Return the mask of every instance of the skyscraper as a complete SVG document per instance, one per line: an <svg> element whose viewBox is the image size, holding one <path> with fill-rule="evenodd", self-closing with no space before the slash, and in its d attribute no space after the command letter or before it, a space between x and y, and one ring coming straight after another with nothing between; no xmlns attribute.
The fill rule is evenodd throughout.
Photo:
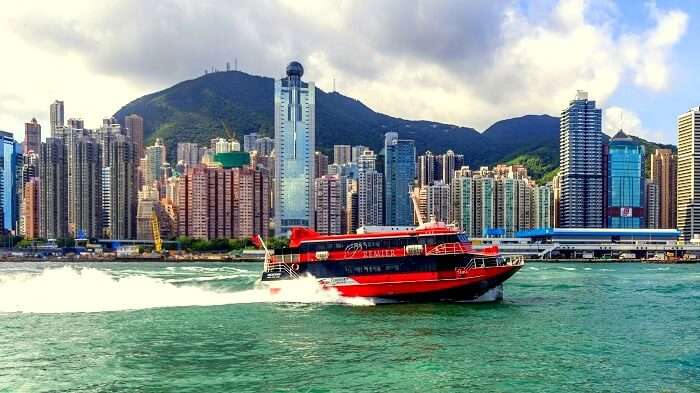
<svg viewBox="0 0 700 393"><path fill-rule="evenodd" d="M26 154L31 151L32 152L38 153L40 148L41 138L41 126L34 117L29 123L25 123L25 130L24 149L23 153Z"/></svg>
<svg viewBox="0 0 700 393"><path fill-rule="evenodd" d="M316 151L314 156L315 174L316 178L322 177L328 174L328 167L329 163L328 156L320 152Z"/></svg>
<svg viewBox="0 0 700 393"><path fill-rule="evenodd" d="M182 162L184 165L189 166L195 165L200 163L201 159L200 150L198 144L194 143L181 142L177 144L177 161L178 163Z"/></svg>
<svg viewBox="0 0 700 393"><path fill-rule="evenodd" d="M136 161L137 149L135 144L127 137L123 135L116 135L109 145L111 161L110 172L110 234L113 239L134 239L136 235L136 212L137 206Z"/></svg>
<svg viewBox="0 0 700 393"><path fill-rule="evenodd" d="M700 142L700 106L692 108L678 117L678 152L677 185L677 227L681 232L681 236L688 241L696 234L700 234L700 193L696 192L700 187L700 149L695 148Z"/></svg>
<svg viewBox="0 0 700 393"><path fill-rule="evenodd" d="M343 226L342 223L344 219L343 200L345 196L342 192L343 188L341 183L345 181L343 177L327 175L315 179L315 221L315 230L320 233L328 235L333 234L341 234Z"/></svg>
<svg viewBox="0 0 700 393"><path fill-rule="evenodd" d="M126 129L127 135L136 146L137 152L137 159L143 158L145 153L144 142L144 122L143 118L136 114L132 114L125 117L124 121L124 125Z"/></svg>
<svg viewBox="0 0 700 393"><path fill-rule="evenodd" d="M396 226L406 226L413 224L413 209L410 195L416 172L415 167L416 157L415 142L411 140L401 140L395 132L385 133L384 148L384 166L385 194L384 198L385 214L385 225Z"/></svg>
<svg viewBox="0 0 700 393"><path fill-rule="evenodd" d="M256 140L255 149L259 155L266 156L270 156L275 147L275 143L273 139L268 137L263 137Z"/></svg>
<svg viewBox="0 0 700 393"><path fill-rule="evenodd" d="M69 231L77 238L97 238L102 236L102 166L102 148L93 137L82 136L71 143L75 144L68 148L73 150L74 154L68 161L69 172L73 174L68 180L69 196Z"/></svg>
<svg viewBox="0 0 700 393"><path fill-rule="evenodd" d="M651 180L645 180L646 188L645 206L646 220L646 224L647 228L660 228L660 206L659 199L660 195L659 190L659 186Z"/></svg>
<svg viewBox="0 0 700 393"><path fill-rule="evenodd" d="M383 178L382 174L377 172L375 167L376 159L375 153L371 150L365 150L357 160L358 172L358 227L367 226L383 225Z"/></svg>
<svg viewBox="0 0 700 393"><path fill-rule="evenodd" d="M291 62L286 68L287 78L275 81L275 173L276 177L275 188L275 230L277 235L285 234L294 226L311 226L314 222L313 192L315 139L315 91L314 82L302 82L303 68L299 62Z"/></svg>
<svg viewBox="0 0 700 393"><path fill-rule="evenodd" d="M608 228L646 228L645 219L646 214L644 210L645 205L644 154L644 147L620 130L609 142L608 157L608 195L606 195L608 208L606 218Z"/></svg>
<svg viewBox="0 0 700 393"><path fill-rule="evenodd" d="M441 169L442 173L440 179L445 183L450 185L455 172L457 170L464 164L464 156L460 154L455 154L452 150L448 150L442 157L441 162L442 162Z"/></svg>
<svg viewBox="0 0 700 393"><path fill-rule="evenodd" d="M352 161L352 147L349 145L334 145L334 150L333 163L340 165L348 163Z"/></svg>
<svg viewBox="0 0 700 393"><path fill-rule="evenodd" d="M534 212L535 210L533 228L553 228L553 219L552 221L554 211L553 206L553 191L551 185L543 185L534 187Z"/></svg>
<svg viewBox="0 0 700 393"><path fill-rule="evenodd" d="M24 184L23 198L22 203L22 235L27 239L36 239L40 237L40 219L40 197L39 178L34 177Z"/></svg>
<svg viewBox="0 0 700 393"><path fill-rule="evenodd" d="M451 202L451 193L450 186L441 181L437 181L430 185L420 187L420 206L425 210L421 212L423 218L429 220L433 217L440 222L449 222L450 218L452 215L451 211L452 207Z"/></svg>
<svg viewBox="0 0 700 393"><path fill-rule="evenodd" d="M364 152L369 149L368 147L361 145L357 145L352 147L351 152L351 161L353 162L357 162Z"/></svg>
<svg viewBox="0 0 700 393"><path fill-rule="evenodd" d="M578 91L575 97L561 114L560 123L560 185L561 189L560 212L560 226L566 228L577 227L600 228L603 223L603 193L601 114L601 110L597 108L595 101L589 100L586 92Z"/></svg>
<svg viewBox="0 0 700 393"><path fill-rule="evenodd" d="M418 185L423 186L432 184L435 179L435 158L431 151L426 151L424 154L418 157Z"/></svg>
<svg viewBox="0 0 700 393"><path fill-rule="evenodd" d="M656 185L655 189L658 196L658 211L659 215L657 223L657 228L676 228L676 187L677 165L677 156L669 149L657 149L650 158L650 177L652 182Z"/></svg>
<svg viewBox="0 0 700 393"><path fill-rule="evenodd" d="M145 163L145 167L142 167L144 179L144 184L151 185L155 182L160 182L162 179L161 173L161 168L166 161L166 150L165 146L160 138L156 138L154 145L146 147Z"/></svg>
<svg viewBox="0 0 700 393"><path fill-rule="evenodd" d="M202 239L248 238L255 234L266 237L268 233L270 182L266 171L254 170L248 167L226 169L218 167L208 167L204 165L197 165L187 169L186 173L178 179L178 198L177 221L179 235Z"/></svg>
<svg viewBox="0 0 700 393"><path fill-rule="evenodd" d="M22 183L20 178L21 174L22 160L21 145L15 141L12 134L8 132L0 131L0 141L2 144L2 166L0 169L0 191L2 195L0 200L2 216L3 229L6 231L16 231L18 227L20 215L20 199Z"/></svg>
<svg viewBox="0 0 700 393"><path fill-rule="evenodd" d="M68 237L68 202L67 161L66 146L61 138L48 137L42 144L39 163L40 191L40 237L46 239L58 239Z"/></svg>
<svg viewBox="0 0 700 393"><path fill-rule="evenodd" d="M258 134L254 132L244 135L243 140L243 149L245 152L249 152L255 150L256 148L256 142L258 138Z"/></svg>
<svg viewBox="0 0 700 393"><path fill-rule="evenodd" d="M57 136L57 129L64 126L65 122L64 113L64 101L55 100L50 106L50 118L51 136Z"/></svg>
<svg viewBox="0 0 700 393"><path fill-rule="evenodd" d="M474 209L475 198L474 193L474 180L468 167L463 167L456 173L451 186L452 216L451 220L457 224L461 231L463 231L469 236L474 236L474 218L475 214Z"/></svg>

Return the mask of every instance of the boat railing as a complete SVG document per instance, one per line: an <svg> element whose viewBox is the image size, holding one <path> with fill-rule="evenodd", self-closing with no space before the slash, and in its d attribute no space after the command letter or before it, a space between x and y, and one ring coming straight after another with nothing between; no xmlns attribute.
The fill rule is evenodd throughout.
<svg viewBox="0 0 700 393"><path fill-rule="evenodd" d="M285 274L292 278L299 278L298 269L298 264L294 263L288 264L289 263L275 262L274 261L267 264L266 272L271 273L280 273Z"/></svg>
<svg viewBox="0 0 700 393"><path fill-rule="evenodd" d="M446 255L463 254L469 251L463 244L459 243L444 243L436 246L426 252L426 255Z"/></svg>
<svg viewBox="0 0 700 393"><path fill-rule="evenodd" d="M486 257L478 257L470 259L466 266L468 268L484 268L489 267L512 266L522 266L524 263L524 257L521 255L514 255L512 256Z"/></svg>

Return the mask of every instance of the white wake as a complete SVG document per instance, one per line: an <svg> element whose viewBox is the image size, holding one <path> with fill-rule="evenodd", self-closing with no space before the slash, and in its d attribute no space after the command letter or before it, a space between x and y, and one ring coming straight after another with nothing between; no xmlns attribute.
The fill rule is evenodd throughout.
<svg viewBox="0 0 700 393"><path fill-rule="evenodd" d="M313 277L309 277L283 282L278 285L281 289L273 294L268 288L259 287L235 292L219 291L200 286L186 285L179 285L159 279L139 274L118 278L104 271L92 268L82 268L66 267L46 269L38 274L25 273L0 276L0 312L47 313L98 312L168 307L197 306L205 306L252 303L332 303L356 305L372 305L371 300L358 298L344 298L334 290L323 289Z"/></svg>

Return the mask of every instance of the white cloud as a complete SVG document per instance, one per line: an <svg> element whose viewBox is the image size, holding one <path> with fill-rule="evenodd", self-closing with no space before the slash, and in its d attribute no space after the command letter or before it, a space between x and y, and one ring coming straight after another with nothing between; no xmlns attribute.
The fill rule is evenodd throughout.
<svg viewBox="0 0 700 393"><path fill-rule="evenodd" d="M685 34L688 16L680 10L660 10L655 3L649 3L649 26L638 33L618 34L616 26L625 23L606 0L602 4L579 0L560 0L554 8L526 14L517 2L467 1L343 1L322 4L284 0L277 2L155 0L145 3L135 0L115 2L18 2L0 15L0 34L5 52L0 80L0 128L21 134L23 123L35 115L48 130L48 106L55 98L66 100L67 116L84 117L90 127L134 98L201 74L204 68L238 58L243 71L278 77L291 58L303 61L307 77L329 91L334 77L340 92L359 99L377 111L407 118L422 118L483 129L501 118L534 113L558 114L578 89L586 89L601 105L626 82L654 91L668 88L672 76L671 49Z"/></svg>
<svg viewBox="0 0 700 393"><path fill-rule="evenodd" d="M644 127L640 118L636 112L617 106L612 106L605 109L603 113L603 126L604 132L611 136L615 135L619 130L623 130L626 134L640 137L648 141L666 143L676 143L674 139L669 138L667 134L660 131L650 130Z"/></svg>

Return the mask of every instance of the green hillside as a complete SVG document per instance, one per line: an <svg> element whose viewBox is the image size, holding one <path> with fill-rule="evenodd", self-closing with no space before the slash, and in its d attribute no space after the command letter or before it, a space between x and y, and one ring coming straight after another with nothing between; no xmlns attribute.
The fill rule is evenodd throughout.
<svg viewBox="0 0 700 393"><path fill-rule="evenodd" d="M328 93L316 88L316 133L317 149L331 155L333 144L365 145L377 151L382 149L384 132L397 131L401 138L414 139L419 154L426 150L441 153L449 149L464 155L466 164L475 167L505 162L523 163L537 179L551 174L558 166L558 144L559 118L543 115L530 115L496 122L482 133L470 128L422 120L416 121L392 117L372 110L359 101L335 92ZM232 130L240 140L245 133L257 132L262 135L273 136L273 98L274 82L272 78L251 75L237 71L211 73L195 79L184 81L166 89L139 98L122 107L113 116L122 123L124 116L135 113L143 117L146 144L158 137L162 138L168 147L168 159L175 160L177 142L192 142L208 145L211 138L228 135L225 128ZM644 141L650 148L657 145Z"/></svg>

